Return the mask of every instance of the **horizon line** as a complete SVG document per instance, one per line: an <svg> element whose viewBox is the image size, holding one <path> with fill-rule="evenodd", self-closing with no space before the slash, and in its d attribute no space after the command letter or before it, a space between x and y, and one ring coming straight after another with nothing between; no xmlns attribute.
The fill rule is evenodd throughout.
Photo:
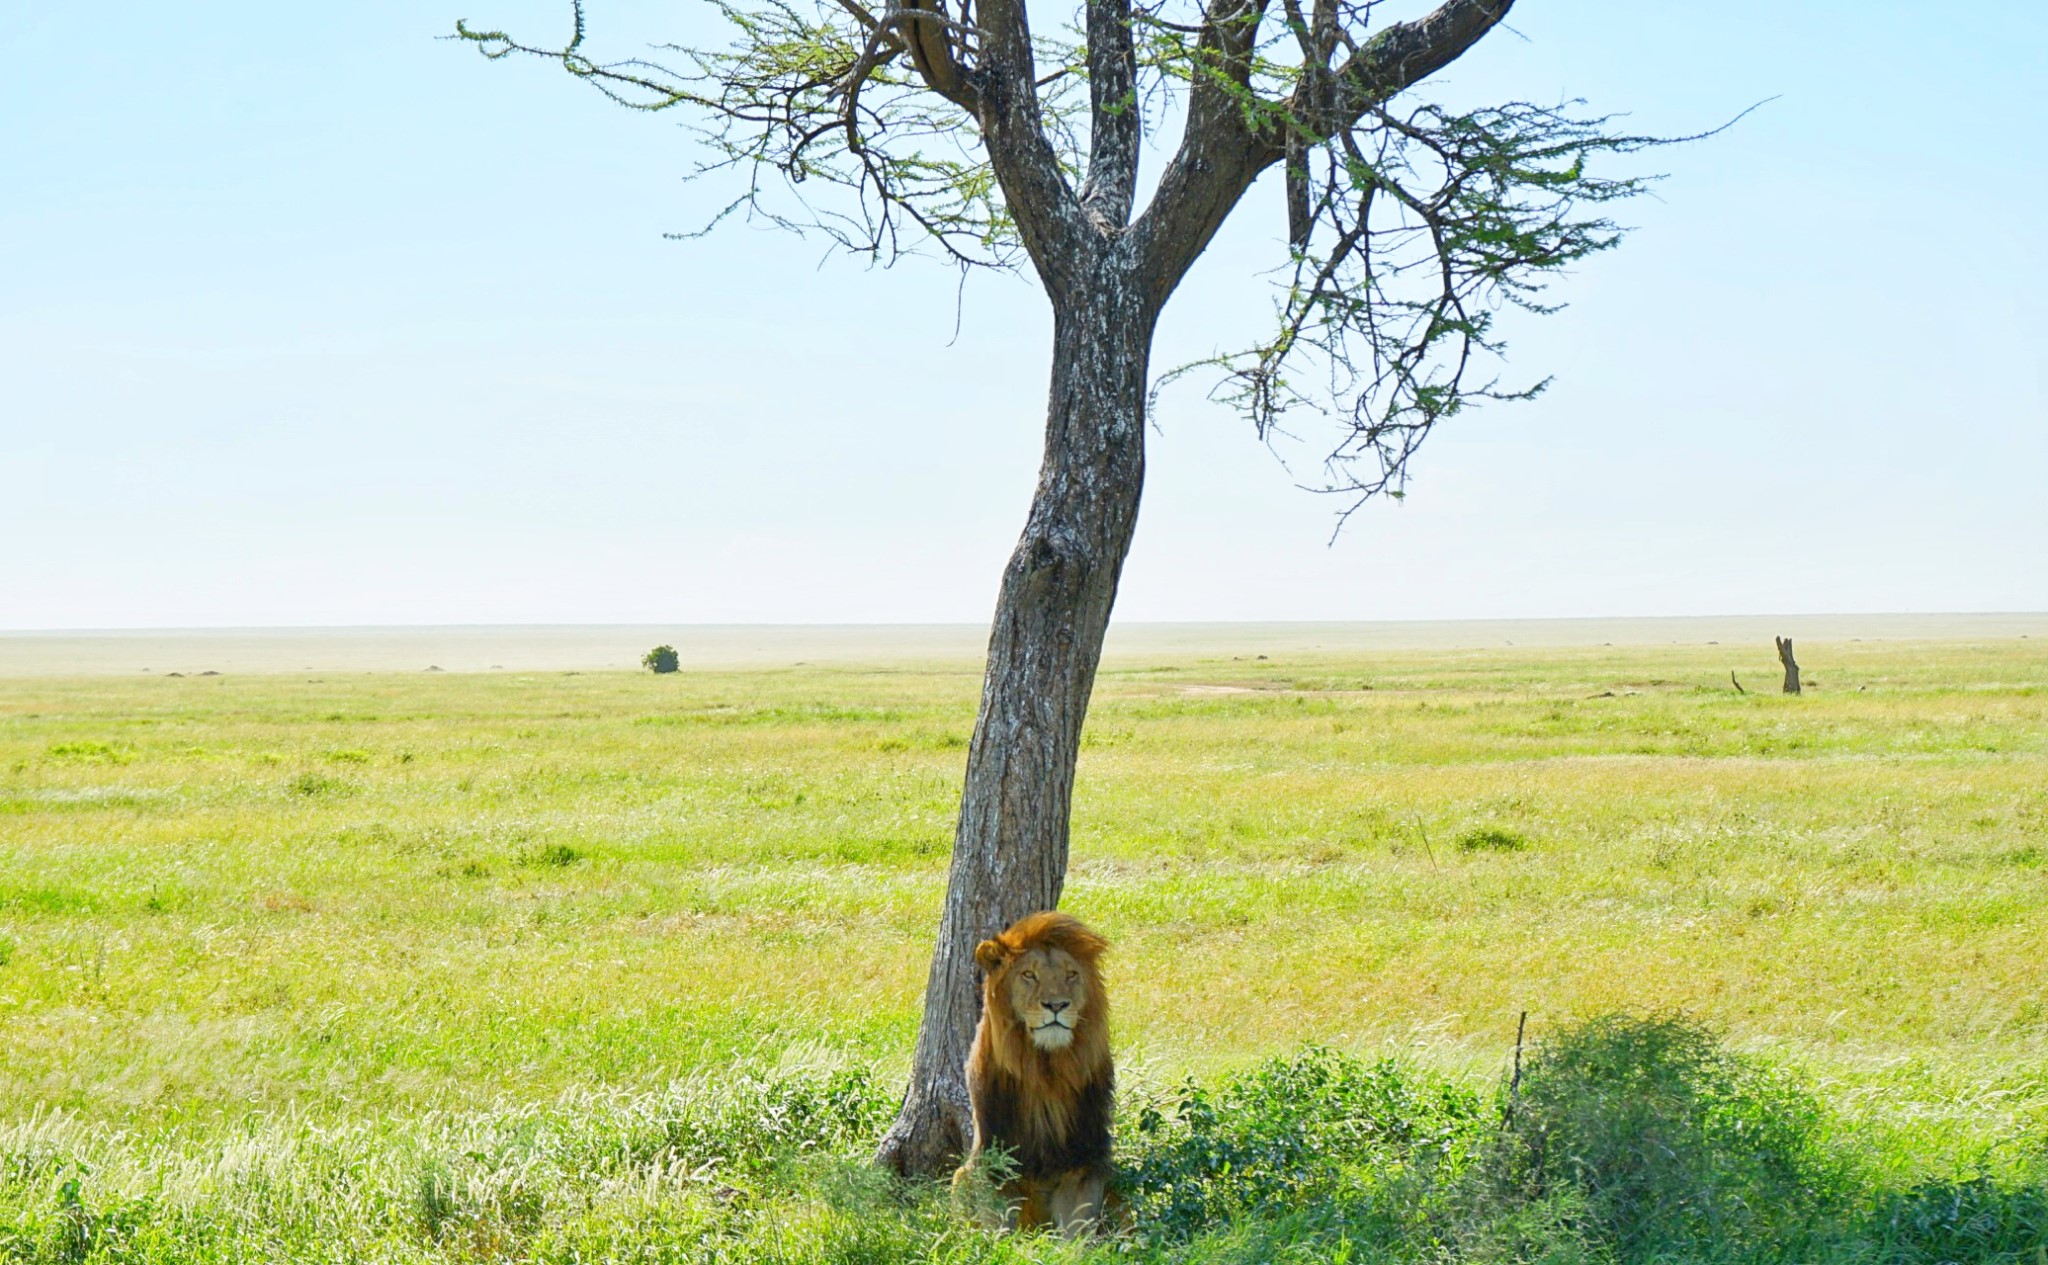
<svg viewBox="0 0 2048 1265"><path fill-rule="evenodd" d="M989 627L989 620L836 620L790 621L632 619L596 621L481 621L467 622L133 625L88 627L72 626L0 628L0 636L88 636L196 633L362 633L440 630L629 629L956 629ZM1678 614L1509 615L1381 618L1171 619L1112 619L1108 627L1343 627L1465 624L1723 620L1748 619L2048 618L2048 609L2038 610L1928 610L1730 611Z"/></svg>

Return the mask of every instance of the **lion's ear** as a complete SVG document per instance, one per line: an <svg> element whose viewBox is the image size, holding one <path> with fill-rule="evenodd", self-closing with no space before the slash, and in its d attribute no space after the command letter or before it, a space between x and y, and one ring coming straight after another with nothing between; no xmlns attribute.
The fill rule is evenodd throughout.
<svg viewBox="0 0 2048 1265"><path fill-rule="evenodd" d="M1007 960L1008 950L1000 941L993 939L981 941L975 951L975 959L984 972L992 975L1002 967Z"/></svg>

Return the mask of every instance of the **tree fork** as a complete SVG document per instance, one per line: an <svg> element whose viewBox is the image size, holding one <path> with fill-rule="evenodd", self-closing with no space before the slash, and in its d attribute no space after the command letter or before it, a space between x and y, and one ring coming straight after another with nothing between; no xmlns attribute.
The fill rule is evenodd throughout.
<svg viewBox="0 0 2048 1265"><path fill-rule="evenodd" d="M973 946L1028 913L1058 906L1067 865L1071 795L1081 732L1120 574L1133 537L1143 482L1145 393L1156 308L1120 267L1108 266L1085 292L1055 298L1055 344L1043 464L1026 525L1004 573L990 640L981 706L972 739L948 883L910 1080L899 1116L879 1145L875 1161L903 1175L939 1176L956 1164L972 1133L964 1071L981 999Z"/></svg>

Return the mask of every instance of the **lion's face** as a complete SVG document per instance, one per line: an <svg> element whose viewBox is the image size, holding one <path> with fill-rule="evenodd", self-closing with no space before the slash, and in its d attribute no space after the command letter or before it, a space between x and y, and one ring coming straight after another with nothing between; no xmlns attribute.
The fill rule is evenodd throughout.
<svg viewBox="0 0 2048 1265"><path fill-rule="evenodd" d="M1080 962L1063 948L1047 946L1028 949L1011 963L1007 975L1007 994L1011 1010L1036 1047L1053 1052L1067 1048L1090 1009L1089 979Z"/></svg>

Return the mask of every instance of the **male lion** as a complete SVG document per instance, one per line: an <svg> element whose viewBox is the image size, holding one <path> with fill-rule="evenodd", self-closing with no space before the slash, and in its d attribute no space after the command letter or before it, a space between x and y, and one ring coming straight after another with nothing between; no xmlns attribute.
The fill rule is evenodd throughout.
<svg viewBox="0 0 2048 1265"><path fill-rule="evenodd" d="M1090 1229L1102 1211L1110 1164L1114 1082L1108 1031L1109 1003L1097 965L1107 941L1069 915L1046 910L1029 915L976 948L975 957L985 974L982 1014L966 1069L975 1132L970 1150L954 1181L957 1190L967 1181L983 1151L996 1145L1008 1150L1016 1168L999 1190L1015 1224L1030 1227L1051 1223L1067 1234Z"/></svg>

